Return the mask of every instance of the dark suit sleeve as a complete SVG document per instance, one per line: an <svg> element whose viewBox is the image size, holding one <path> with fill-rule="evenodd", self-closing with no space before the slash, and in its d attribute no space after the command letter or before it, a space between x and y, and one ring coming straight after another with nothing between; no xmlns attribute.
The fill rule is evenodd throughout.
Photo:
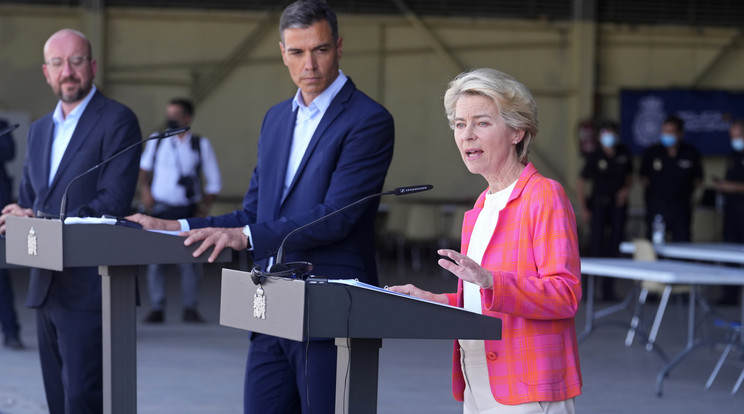
<svg viewBox="0 0 744 414"><path fill-rule="evenodd" d="M15 144L11 133L10 133L0 136L0 162L5 163L11 161L15 156ZM1 130L7 127L8 123L0 119L0 130Z"/></svg>
<svg viewBox="0 0 744 414"><path fill-rule="evenodd" d="M36 193L30 179L30 170L32 163L32 158L34 155L28 148L33 148L31 142L34 132L38 125L37 123L32 123L29 128L27 143L27 149L24 159L23 168L23 174L19 185L18 196L18 204L25 208L33 208L36 197Z"/></svg>
<svg viewBox="0 0 744 414"><path fill-rule="evenodd" d="M86 204L98 215L107 214L121 216L128 214L136 187L141 149L136 147L102 167L97 179L97 193L94 199ZM141 140L141 134L137 118L128 108L118 105L106 120L107 126L103 132L104 136L101 154L101 161L109 158L124 148Z"/></svg>

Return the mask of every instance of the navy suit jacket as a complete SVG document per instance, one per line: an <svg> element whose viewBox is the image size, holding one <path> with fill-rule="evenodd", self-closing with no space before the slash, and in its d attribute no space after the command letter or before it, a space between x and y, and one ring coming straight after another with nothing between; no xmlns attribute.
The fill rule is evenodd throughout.
<svg viewBox="0 0 744 414"><path fill-rule="evenodd" d="M368 195L381 192L385 177L393 155L394 137L393 118L384 108L357 89L349 78L334 99L321 120L307 148L286 196L282 198L285 177L295 125L296 113L292 111L292 100L286 100L269 109L264 119L258 144L258 158L243 204L243 209L222 216L188 219L190 227L238 227L250 225L254 261L265 269L269 258L275 255L284 237L291 231ZM374 238L374 224L380 199L373 199L295 234L285 245L285 261L308 261L313 263L315 275L337 278L356 278L368 283L377 284Z"/></svg>
<svg viewBox="0 0 744 414"><path fill-rule="evenodd" d="M25 208L32 208L36 216L41 212L58 215L62 196L68 183L75 177L129 145L142 139L137 118L129 108L104 96L97 90L84 111L62 158L53 181L49 185L50 160L54 129L52 112L30 125L22 179L19 189L19 204ZM73 184L68 195L68 216L75 216L82 207L96 215L106 214L120 216L128 214L136 185L141 148L135 148ZM64 306L71 309L101 311L101 280L96 268L67 268L60 272L32 268L26 306L40 307L50 294Z"/></svg>

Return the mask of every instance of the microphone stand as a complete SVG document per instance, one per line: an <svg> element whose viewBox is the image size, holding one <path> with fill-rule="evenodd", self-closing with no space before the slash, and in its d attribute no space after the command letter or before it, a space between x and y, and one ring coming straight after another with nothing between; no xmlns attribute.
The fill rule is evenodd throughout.
<svg viewBox="0 0 744 414"><path fill-rule="evenodd" d="M91 172L110 162L124 153L139 145L151 140L162 139L188 131L191 127L185 127L168 129L152 137L138 141L124 148L108 158L75 177L70 181L66 187L61 200L60 211L59 217L63 224L66 218L67 200L68 193L72 184L85 176Z"/></svg>
<svg viewBox="0 0 744 414"><path fill-rule="evenodd" d="M417 186L400 187L385 192L368 195L352 203L290 231L283 239L277 252L276 258L276 262L268 272L263 272L255 267L251 272L252 281L257 285L264 282L267 277L296 277L303 274L309 273L312 269L312 264L308 262L299 262L283 263L285 254L285 245L288 239L296 233L325 220L337 214L372 198L381 197L387 195L395 195L397 196L411 194L417 192L427 191L432 189L433 185L415 185Z"/></svg>

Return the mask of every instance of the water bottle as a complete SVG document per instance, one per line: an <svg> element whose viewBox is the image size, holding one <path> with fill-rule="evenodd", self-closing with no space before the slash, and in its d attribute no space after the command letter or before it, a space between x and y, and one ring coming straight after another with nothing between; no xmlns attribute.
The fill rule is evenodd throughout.
<svg viewBox="0 0 744 414"><path fill-rule="evenodd" d="M653 221L652 228L652 242L655 244L659 244L664 243L665 237L665 223L663 218L661 214L656 214Z"/></svg>

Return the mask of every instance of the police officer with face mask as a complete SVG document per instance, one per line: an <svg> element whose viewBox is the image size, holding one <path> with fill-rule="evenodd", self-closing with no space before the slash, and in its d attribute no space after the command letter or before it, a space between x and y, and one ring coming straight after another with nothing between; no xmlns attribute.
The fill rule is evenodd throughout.
<svg viewBox="0 0 744 414"><path fill-rule="evenodd" d="M640 173L641 182L645 189L647 236L651 240L652 224L656 216L660 215L664 222L666 231L671 234L671 241L686 242L691 241L692 196L696 188L700 186L703 178L703 171L700 151L683 141L684 120L672 114L663 121L659 143L649 146L643 155Z"/></svg>
<svg viewBox="0 0 744 414"><path fill-rule="evenodd" d="M600 147L586 156L586 162L577 181L577 194L580 202L581 218L585 224L590 225L590 239L589 254L594 257L616 257L619 253L619 244L623 239L627 214L628 196L632 182L633 165L630 152L626 146L619 142L618 124L608 121L601 123L598 131ZM614 296L611 278L603 278L601 289L603 300L613 300ZM591 182L591 194L587 198L585 190L587 182ZM609 229L609 237L604 236Z"/></svg>

